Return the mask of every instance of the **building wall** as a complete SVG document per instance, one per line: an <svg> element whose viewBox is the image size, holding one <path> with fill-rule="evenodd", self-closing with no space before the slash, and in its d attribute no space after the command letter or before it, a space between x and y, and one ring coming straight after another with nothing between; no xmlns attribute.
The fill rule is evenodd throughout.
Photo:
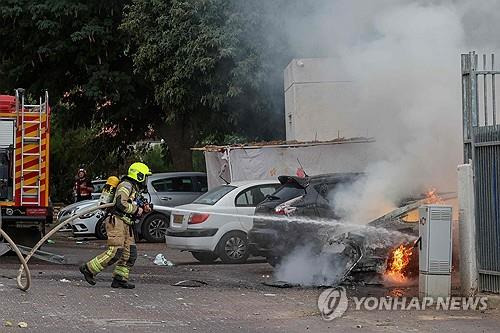
<svg viewBox="0 0 500 333"><path fill-rule="evenodd" d="M285 110L286 136L287 141L291 140L304 141L326 141L341 137L345 138L367 136L366 131L352 123L353 117L349 113L353 111L354 92L355 86L336 59L332 58L309 58L305 59L295 59L291 61L284 71Z"/></svg>

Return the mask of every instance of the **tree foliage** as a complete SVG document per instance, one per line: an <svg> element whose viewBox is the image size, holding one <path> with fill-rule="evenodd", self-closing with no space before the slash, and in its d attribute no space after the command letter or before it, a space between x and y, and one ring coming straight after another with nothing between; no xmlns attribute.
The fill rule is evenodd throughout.
<svg viewBox="0 0 500 333"><path fill-rule="evenodd" d="M55 115L65 127L76 128L84 126L94 128L115 127L114 135L126 142L129 135L142 136L147 123L148 91L139 76L133 75L131 59L127 54L128 36L116 28L121 24L124 2L113 1L37 0L4 0L0 5L0 48L1 52L0 71L0 91L11 92L14 87L27 88L34 96L43 89L49 90ZM61 107L62 103L70 107Z"/></svg>
<svg viewBox="0 0 500 333"><path fill-rule="evenodd" d="M280 22L273 17L286 4L285 0L269 2L254 0L128 0L122 1L94 0L3 0L0 5L0 92L9 93L16 87L26 88L34 97L43 89L49 90L53 114L51 155L53 194L61 198L72 182L74 173L80 165L85 165L98 176L121 171L130 158L145 159L146 155L133 151L129 145L149 136L166 139L167 147L160 157L169 160L157 165L160 169L187 170L192 168L191 147L208 141L221 144L228 137L256 140L281 138L283 134L283 108L282 73L291 56L286 44L279 34L268 34L272 30L279 31ZM152 161L158 162L158 151L152 151Z"/></svg>
<svg viewBox="0 0 500 333"><path fill-rule="evenodd" d="M136 50L133 55L134 66L137 73L142 73L151 84L156 102L161 105L163 124L171 125L162 132L171 150L176 142L184 151L208 135L218 132L232 132L250 136L266 138L279 137L282 132L282 125L274 121L282 114L282 102L281 79L286 57L277 57L276 50L281 51L279 44L271 44L261 26L273 22L263 7L255 6L255 1L250 1L254 6L243 6L241 1L207 0L184 1L180 0L164 1L133 0L126 8L122 28L132 35ZM180 162L178 166L189 167ZM255 8L259 8L261 12L255 12ZM180 153L175 151L176 158Z"/></svg>
<svg viewBox="0 0 500 333"><path fill-rule="evenodd" d="M131 60L128 54L128 35L117 28L121 24L124 2L119 1L71 0L4 0L0 4L0 91L11 94L14 88L23 87L34 97L46 88L49 92L53 118L51 154L52 192L59 199L71 185L77 166L84 165L98 173L103 173L111 169L99 162L115 158L114 166L124 159L128 152L128 144L145 136L153 110L150 102L149 91L141 77L133 73Z"/></svg>

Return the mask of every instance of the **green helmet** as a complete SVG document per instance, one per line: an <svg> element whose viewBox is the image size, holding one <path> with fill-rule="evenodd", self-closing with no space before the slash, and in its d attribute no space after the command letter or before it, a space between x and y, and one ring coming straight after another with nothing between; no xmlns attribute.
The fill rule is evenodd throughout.
<svg viewBox="0 0 500 333"><path fill-rule="evenodd" d="M136 162L131 165L128 170L128 177L133 179L141 183L145 181L147 176L151 175L151 172L148 166L143 163L139 162Z"/></svg>

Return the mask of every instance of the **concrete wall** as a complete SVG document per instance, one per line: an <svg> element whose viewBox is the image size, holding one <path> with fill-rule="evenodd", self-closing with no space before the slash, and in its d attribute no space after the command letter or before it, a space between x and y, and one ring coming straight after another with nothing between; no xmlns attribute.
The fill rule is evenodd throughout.
<svg viewBox="0 0 500 333"><path fill-rule="evenodd" d="M346 117L352 110L355 86L337 60L333 58L309 58L305 59L295 59L291 61L284 71L284 80L286 139L301 141L324 141L342 137L348 138L353 137L367 136L367 132L348 121L350 117Z"/></svg>
<svg viewBox="0 0 500 333"><path fill-rule="evenodd" d="M474 191L473 170L470 164L458 165L458 188L459 210L459 229L460 251L460 264L461 290L463 296L475 295L478 290L478 275L476 253L475 220L474 195Z"/></svg>

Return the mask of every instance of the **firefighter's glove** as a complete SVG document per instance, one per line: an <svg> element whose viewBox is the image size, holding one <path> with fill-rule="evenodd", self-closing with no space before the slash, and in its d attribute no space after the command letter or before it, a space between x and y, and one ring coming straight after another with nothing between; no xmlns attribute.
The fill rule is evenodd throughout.
<svg viewBox="0 0 500 333"><path fill-rule="evenodd" d="M144 209L140 207L138 207L136 214L137 217L141 217L144 211Z"/></svg>

